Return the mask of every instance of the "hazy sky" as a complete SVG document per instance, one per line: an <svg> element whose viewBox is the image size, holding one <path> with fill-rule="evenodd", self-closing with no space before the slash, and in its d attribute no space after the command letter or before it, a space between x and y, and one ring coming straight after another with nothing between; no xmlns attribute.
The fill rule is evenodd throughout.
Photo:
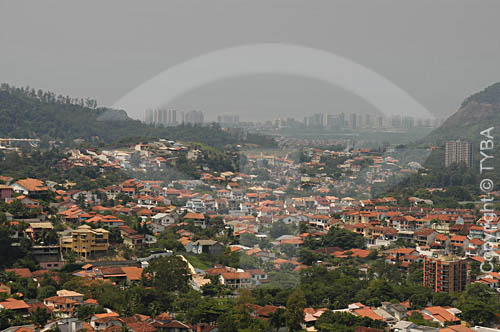
<svg viewBox="0 0 500 332"><path fill-rule="evenodd" d="M93 97L102 105L110 105L141 83L174 65L211 51L240 45L267 42L289 43L322 49L352 60L381 74L405 90L434 114L443 116L453 112L465 97L500 79L500 43L498 38L500 1L494 0L412 0L345 0L301 0L160 0L156 1L100 0L71 1L67 0L0 0L0 81L18 85L25 85L80 97ZM361 99L339 88L309 79L271 75L263 75L216 82L197 89L175 100L170 106L179 109L202 109L210 119L217 114L238 113L242 119L271 118L277 116L301 116L317 112L368 111L372 108Z"/></svg>

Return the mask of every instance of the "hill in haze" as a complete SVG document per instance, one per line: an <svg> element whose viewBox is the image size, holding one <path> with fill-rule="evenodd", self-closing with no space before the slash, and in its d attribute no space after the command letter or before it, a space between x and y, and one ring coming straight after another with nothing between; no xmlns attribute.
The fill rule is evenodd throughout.
<svg viewBox="0 0 500 332"><path fill-rule="evenodd" d="M460 108L443 123L440 127L436 129L423 139L423 143L433 144L438 146L443 145L445 141L458 139L472 142L478 144L480 140L480 132L485 129L492 127L498 127L500 124L500 82L494 84L479 92L465 99Z"/></svg>
<svg viewBox="0 0 500 332"><path fill-rule="evenodd" d="M452 115L438 128L433 131L426 137L414 144L411 148L422 149L434 148L424 164L424 168L417 174L412 174L396 183L389 183L389 189L381 188L382 195L398 197L400 202L406 202L408 198L415 196L430 199L434 202L434 206L448 207L452 206L459 207L458 201L472 201L473 195L484 194L480 190L479 183L484 178L492 179L495 184L495 190L500 190L500 149L498 143L499 138L495 137L496 144L493 151L489 150L488 155L494 155L496 159L490 160L489 166L494 166L495 170L481 175L479 171L479 162L482 157L479 152L480 142L484 138L480 135L481 131L494 127L491 132L493 136L497 136L500 119L500 83L497 83L465 99L458 111ZM459 140L471 142L473 146L474 160L473 168L468 168L464 165L451 165L448 169L444 167L445 142L450 140ZM430 193L423 188L446 188L446 191Z"/></svg>
<svg viewBox="0 0 500 332"><path fill-rule="evenodd" d="M164 138L194 142L198 142L217 147L221 147L228 144L254 143L260 145L273 144L273 140L265 136L253 135L248 135L245 140L237 136L231 135L214 125L201 127L189 125L165 128L148 125L128 117L125 111L105 108L97 108L97 103L90 99L76 99L28 88L16 88L3 83L0 88L0 137L21 138L39 138L43 140L53 139L69 142L75 139L96 140L106 144L129 140L131 138Z"/></svg>
<svg viewBox="0 0 500 332"><path fill-rule="evenodd" d="M495 177L500 179L500 163L498 163L500 156L500 148L498 135L500 123L500 82L494 84L479 92L472 95L464 100L457 112L452 115L438 128L433 131L419 143L423 145L440 147L432 152L425 164L426 167L433 169L444 168L444 145L446 141L453 140L459 140L468 141L473 144L474 160L474 169L478 170L479 166L478 162L482 158L479 152L480 141L485 138L480 135L480 132L489 128L494 127L491 133L495 136L495 147L492 153L495 157Z"/></svg>

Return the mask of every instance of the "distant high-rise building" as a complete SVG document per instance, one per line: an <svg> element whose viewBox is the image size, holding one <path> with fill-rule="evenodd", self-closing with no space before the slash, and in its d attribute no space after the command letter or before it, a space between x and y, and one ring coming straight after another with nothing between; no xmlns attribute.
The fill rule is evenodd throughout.
<svg viewBox="0 0 500 332"><path fill-rule="evenodd" d="M402 124L403 128L410 129L414 127L414 118L409 116L406 116L402 118Z"/></svg>
<svg viewBox="0 0 500 332"><path fill-rule="evenodd" d="M149 109L145 110L144 122L148 124L152 124L153 122L153 110Z"/></svg>
<svg viewBox="0 0 500 332"><path fill-rule="evenodd" d="M177 112L176 110L172 110L171 115L172 113L172 124L177 125Z"/></svg>
<svg viewBox="0 0 500 332"><path fill-rule="evenodd" d="M352 129L356 129L357 127L357 114L353 113L351 114L350 115L350 126Z"/></svg>
<svg viewBox="0 0 500 332"><path fill-rule="evenodd" d="M471 168L473 164L473 160L472 143L458 140L456 141L449 141L445 143L445 168L454 163L464 163L467 167Z"/></svg>
<svg viewBox="0 0 500 332"><path fill-rule="evenodd" d="M322 118L323 120L322 114L320 114L318 113L313 115L313 122L312 120L313 126L317 128L322 127Z"/></svg>
<svg viewBox="0 0 500 332"><path fill-rule="evenodd" d="M393 115L391 119L391 124L392 128L401 128L402 126L402 119L400 115Z"/></svg>
<svg viewBox="0 0 500 332"><path fill-rule="evenodd" d="M365 114L364 127L367 128L372 128L372 122L371 115L369 114Z"/></svg>
<svg viewBox="0 0 500 332"><path fill-rule="evenodd" d="M450 258L446 257L438 258L434 258L426 257L424 260L424 286L431 288L434 292L461 292L465 290L466 286L469 282L468 269L469 269L467 260L462 258Z"/></svg>
<svg viewBox="0 0 500 332"><path fill-rule="evenodd" d="M339 127L344 128L345 124L345 114L342 112L341 112L338 117Z"/></svg>
<svg viewBox="0 0 500 332"><path fill-rule="evenodd" d="M204 116L202 111L201 111L191 110L193 111L189 111L184 114L184 123L189 124L203 124L204 120Z"/></svg>
<svg viewBox="0 0 500 332"><path fill-rule="evenodd" d="M144 122L148 124L160 125L167 126L173 126L177 125L177 110L168 110L162 109L152 110L150 109L145 111Z"/></svg>
<svg viewBox="0 0 500 332"><path fill-rule="evenodd" d="M235 126L239 124L239 115L221 115L217 116L217 122L222 125L231 126Z"/></svg>
<svg viewBox="0 0 500 332"><path fill-rule="evenodd" d="M331 124L331 118L328 113L323 113L322 116L321 124L323 128L326 128L330 126Z"/></svg>

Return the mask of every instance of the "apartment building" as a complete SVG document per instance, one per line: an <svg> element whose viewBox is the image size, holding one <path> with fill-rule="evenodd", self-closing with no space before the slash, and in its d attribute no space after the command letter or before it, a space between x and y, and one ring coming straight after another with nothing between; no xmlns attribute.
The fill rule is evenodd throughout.
<svg viewBox="0 0 500 332"><path fill-rule="evenodd" d="M424 260L424 286L431 288L436 292L460 292L465 290L466 286L469 282L469 267L466 259L446 256L436 257L426 257Z"/></svg>
<svg viewBox="0 0 500 332"><path fill-rule="evenodd" d="M446 142L445 147L445 168L454 163L464 163L468 168L472 167L473 162L472 143L468 142L457 140L459 141L450 141Z"/></svg>
<svg viewBox="0 0 500 332"><path fill-rule="evenodd" d="M66 252L73 251L85 259L97 255L106 253L109 248L109 232L103 228L93 229L87 225L83 225L72 231L70 236L63 236L61 239L61 248Z"/></svg>

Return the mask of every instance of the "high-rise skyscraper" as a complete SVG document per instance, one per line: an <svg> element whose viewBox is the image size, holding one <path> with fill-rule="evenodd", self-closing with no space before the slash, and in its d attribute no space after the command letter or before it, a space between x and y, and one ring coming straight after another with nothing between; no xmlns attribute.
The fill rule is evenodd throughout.
<svg viewBox="0 0 500 332"><path fill-rule="evenodd" d="M464 163L468 167L472 167L473 163L472 143L458 140L456 141L449 141L445 143L445 168L454 163Z"/></svg>
<svg viewBox="0 0 500 332"><path fill-rule="evenodd" d="M364 127L367 128L372 128L372 119L370 114L365 114L364 121Z"/></svg>
<svg viewBox="0 0 500 332"><path fill-rule="evenodd" d="M144 122L148 124L160 125L167 126L173 126L177 125L177 110L171 110L159 109L153 110L149 109L145 111Z"/></svg>
<svg viewBox="0 0 500 332"><path fill-rule="evenodd" d="M410 116L404 116L402 119L402 124L403 128L410 129L414 127L414 118Z"/></svg>
<svg viewBox="0 0 500 332"><path fill-rule="evenodd" d="M184 118L184 123L189 124L203 124L204 120L204 116L202 111L200 111L192 110L185 113Z"/></svg>
<svg viewBox="0 0 500 332"><path fill-rule="evenodd" d="M345 124L345 115L342 111L339 115L338 119L339 125L340 128L344 128Z"/></svg>
<svg viewBox="0 0 500 332"><path fill-rule="evenodd" d="M465 290L466 286L469 282L469 277L468 273L469 267L466 259L462 258L452 258L448 257L432 258L426 257L424 260L424 286L431 288L436 292L460 292Z"/></svg>
<svg viewBox="0 0 500 332"><path fill-rule="evenodd" d="M217 122L222 125L231 126L237 126L239 123L239 115L221 115L217 116Z"/></svg>
<svg viewBox="0 0 500 332"><path fill-rule="evenodd" d="M357 127L357 114L353 113L351 114L350 115L350 126L352 129L356 129Z"/></svg>

